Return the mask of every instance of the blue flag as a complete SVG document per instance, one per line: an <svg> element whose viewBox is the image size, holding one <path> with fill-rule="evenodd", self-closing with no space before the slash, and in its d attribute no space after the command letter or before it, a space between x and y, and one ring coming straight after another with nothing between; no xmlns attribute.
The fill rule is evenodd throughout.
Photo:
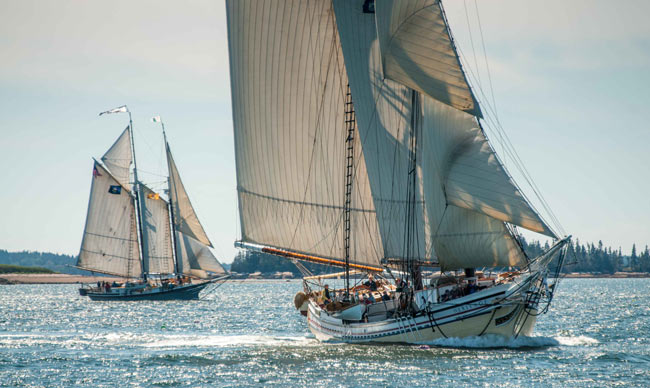
<svg viewBox="0 0 650 388"><path fill-rule="evenodd" d="M121 186L119 185L111 185L109 188L108 192L112 194L121 194Z"/></svg>

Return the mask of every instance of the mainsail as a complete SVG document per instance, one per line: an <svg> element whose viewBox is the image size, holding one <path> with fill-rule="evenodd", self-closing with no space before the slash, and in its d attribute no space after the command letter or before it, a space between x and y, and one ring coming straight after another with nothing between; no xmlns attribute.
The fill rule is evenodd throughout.
<svg viewBox="0 0 650 388"><path fill-rule="evenodd" d="M171 231L170 227L168 206L166 201L161 199L159 195L140 182L142 210L142 232L143 254L143 261L144 273L170 274L175 272L171 242Z"/></svg>
<svg viewBox="0 0 650 388"><path fill-rule="evenodd" d="M103 155L101 159L105 166L110 170L113 175L123 186L128 187L130 171L130 166L132 162L132 152L130 138L130 127L127 127L105 154Z"/></svg>
<svg viewBox="0 0 650 388"><path fill-rule="evenodd" d="M93 169L93 176L86 223L79 256L77 266L87 270L135 278L140 276L142 272L140 263L134 204L132 197L128 189L124 187L104 168L95 161Z"/></svg>
<svg viewBox="0 0 650 388"><path fill-rule="evenodd" d="M227 1L227 7L238 193L243 241L331 258L342 258L345 167L345 95L349 84L359 133L355 147L355 168L351 231L353 251L351 262L377 265L383 259L438 260L443 271L469 267L525 265L526 257L506 223L556 237L521 193L496 156L479 125L480 110L463 73L438 0L377 2L376 14L364 9L364 0L323 0L319 1Z"/></svg>
<svg viewBox="0 0 650 388"><path fill-rule="evenodd" d="M344 215L347 131L345 127L347 78L331 1L227 1L227 5L238 196L243 241L340 261L344 260ZM354 141L354 181L350 209L350 263L379 266L383 253L366 169L358 137Z"/></svg>

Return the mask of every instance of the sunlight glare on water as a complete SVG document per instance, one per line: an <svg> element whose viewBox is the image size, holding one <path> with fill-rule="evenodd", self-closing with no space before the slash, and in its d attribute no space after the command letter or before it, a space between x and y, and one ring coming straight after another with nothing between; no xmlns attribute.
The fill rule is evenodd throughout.
<svg viewBox="0 0 650 388"><path fill-rule="evenodd" d="M650 385L650 279L570 279L563 281L549 314L539 317L534 336L511 339L489 336L460 339L449 338L418 345L353 345L319 342L308 331L305 320L292 306L293 295L302 288L300 281L229 282L206 300L183 302L94 302L79 296L74 285L32 285L0 286L0 381L2 386L60 387L69 386L91 387L138 386L188 387L237 386L305 386L316 387L365 386L369 387L422 386L454 387L469 386L601 387L610 386L642 387Z"/></svg>

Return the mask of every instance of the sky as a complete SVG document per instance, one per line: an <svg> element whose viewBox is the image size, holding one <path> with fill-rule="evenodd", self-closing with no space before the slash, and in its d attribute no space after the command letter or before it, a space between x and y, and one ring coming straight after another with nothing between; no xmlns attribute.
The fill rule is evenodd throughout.
<svg viewBox="0 0 650 388"><path fill-rule="evenodd" d="M113 1L109 2L2 0L0 4L0 188L0 249L45 251L77 255L81 241L91 180L92 157L100 158L129 122L125 113L98 117L98 113L127 103L133 115L139 174L154 187L162 185L166 168L160 127L149 119L159 114L163 118L174 157L193 204L221 262L231 262L236 252L233 243L239 236L225 8L223 1ZM447 0L444 5L466 69L485 111L496 105L496 116L530 175L566 231L583 242L602 242L629 253L633 242L642 247L650 243L650 129L646 117L650 96L650 3L646 1L562 0ZM536 203L535 197L497 141L492 142L524 192ZM498 132L488 126L489 139L498 140Z"/></svg>

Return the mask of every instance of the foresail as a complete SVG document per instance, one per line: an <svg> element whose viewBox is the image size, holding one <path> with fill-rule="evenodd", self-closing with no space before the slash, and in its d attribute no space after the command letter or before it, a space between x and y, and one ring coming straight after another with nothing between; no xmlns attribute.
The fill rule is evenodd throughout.
<svg viewBox="0 0 650 388"><path fill-rule="evenodd" d="M196 240L180 232L176 232L175 235L177 259L180 273L187 274L192 274L192 270L197 270L208 271L220 274L225 273L225 270L207 246Z"/></svg>
<svg viewBox="0 0 650 388"><path fill-rule="evenodd" d="M172 247L171 242L171 232L170 228L168 207L167 202L161 199L159 195L144 185L140 184L141 191L142 213L142 231L144 271L148 273L154 273L167 274L175 272Z"/></svg>
<svg viewBox="0 0 650 388"><path fill-rule="evenodd" d="M507 173L492 149L474 117L425 96L422 103L423 109L422 141L423 157L428 158L422 162L426 169L441 181L448 204L475 211L496 219L514 224L530 230L555 238L556 236L529 204Z"/></svg>
<svg viewBox="0 0 650 388"><path fill-rule="evenodd" d="M130 129L127 125L127 127L105 154L102 156L101 160L111 173L123 186L128 187L129 182L130 166L132 162L132 154L130 138Z"/></svg>
<svg viewBox="0 0 650 388"><path fill-rule="evenodd" d="M172 156L169 145L166 146L169 174L169 184L170 182L169 194L172 207L174 225L176 230L189 236L208 246L213 247L196 214L187 194Z"/></svg>
<svg viewBox="0 0 650 388"><path fill-rule="evenodd" d="M348 81L343 62L335 18L330 1L227 1L227 7L237 180L242 236L243 241L341 261L344 257L344 217L346 156L345 98ZM361 147L357 136L355 140L354 171L355 175L351 206L351 263L379 266L383 252Z"/></svg>
<svg viewBox="0 0 650 388"><path fill-rule="evenodd" d="M80 251L77 266L88 270L135 278L140 276L142 272L139 255L134 203L129 191L118 182L109 172L95 161L93 171L93 175L87 217Z"/></svg>
<svg viewBox="0 0 650 388"><path fill-rule="evenodd" d="M453 44L438 0L376 0L376 19L378 36L381 52L384 76L425 94L448 105L481 118L480 108L469 86Z"/></svg>

